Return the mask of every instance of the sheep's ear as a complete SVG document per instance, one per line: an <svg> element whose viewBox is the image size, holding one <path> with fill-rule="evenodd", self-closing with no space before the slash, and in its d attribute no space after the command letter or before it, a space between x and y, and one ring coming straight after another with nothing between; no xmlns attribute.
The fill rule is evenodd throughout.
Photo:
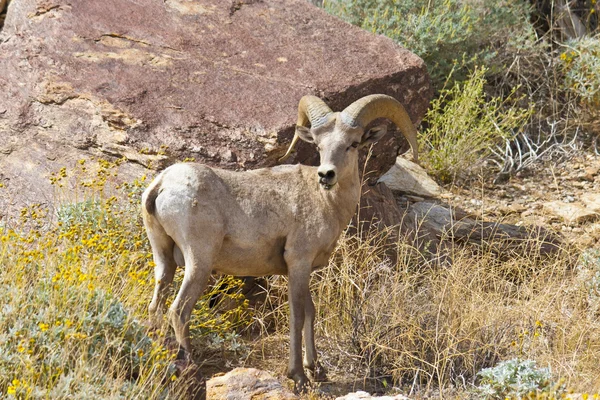
<svg viewBox="0 0 600 400"><path fill-rule="evenodd" d="M311 132L310 128L305 127L300 125L296 125L296 129L295 131L297 136L302 140L309 143L314 143L314 138Z"/></svg>
<svg viewBox="0 0 600 400"><path fill-rule="evenodd" d="M372 144L382 138L387 132L387 125L384 124L373 127L366 132L362 137L360 145L361 147Z"/></svg>

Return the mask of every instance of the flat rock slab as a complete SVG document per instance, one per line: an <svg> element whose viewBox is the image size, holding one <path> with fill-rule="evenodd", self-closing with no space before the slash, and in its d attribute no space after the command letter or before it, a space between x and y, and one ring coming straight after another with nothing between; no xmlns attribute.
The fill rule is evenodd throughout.
<svg viewBox="0 0 600 400"><path fill-rule="evenodd" d="M70 167L80 158L124 156L134 166L129 173L136 175L148 169L160 169L180 158L191 157L210 165L234 169L254 168L274 165L293 135L299 98L310 93L325 99L334 110L341 110L360 97L375 93L389 94L403 103L415 123L424 115L432 92L423 60L384 37L372 34L345 23L303 0L226 1L218 0L118 0L65 2L60 0L16 0L11 3L0 36L0 179L7 186L0 200L0 212L6 214L30 198L41 199L53 197L48 175L64 166ZM377 178L393 165L399 150L409 149L405 140L393 129L375 148L367 169ZM289 162L317 163L317 155L312 146L302 143Z"/></svg>
<svg viewBox="0 0 600 400"><path fill-rule="evenodd" d="M600 193L585 193L580 196L581 200L585 205L587 209L591 210L597 213L600 212Z"/></svg>
<svg viewBox="0 0 600 400"><path fill-rule="evenodd" d="M222 376L215 377L207 381L207 399L216 400L290 400L299 398L290 391L282 386L280 382L269 373L261 370L250 368L237 368Z"/></svg>
<svg viewBox="0 0 600 400"><path fill-rule="evenodd" d="M431 198L436 198L440 196L443 190L440 187L427 173L421 166L400 156L398 156L393 167L378 180L384 183L392 190L398 191L409 194Z"/></svg>
<svg viewBox="0 0 600 400"><path fill-rule="evenodd" d="M561 201L551 201L543 204L543 209L547 212L563 220L568 223L575 224L580 224L598 219L600 215L592 209L588 208L581 204L573 202L574 203L568 203Z"/></svg>

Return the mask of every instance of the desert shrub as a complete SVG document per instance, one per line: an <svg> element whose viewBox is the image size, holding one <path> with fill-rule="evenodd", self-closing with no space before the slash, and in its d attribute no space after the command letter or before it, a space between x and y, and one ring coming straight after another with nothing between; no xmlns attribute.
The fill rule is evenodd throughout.
<svg viewBox="0 0 600 400"><path fill-rule="evenodd" d="M498 363L495 367L481 370L478 374L481 380L477 390L478 394L485 399L497 399L502 400L508 398L520 399L533 394L537 396L544 394L549 398L559 398L565 391L563 385L554 382L550 368L540 368L536 366L536 362L532 360L525 360L514 359Z"/></svg>
<svg viewBox="0 0 600 400"><path fill-rule="evenodd" d="M566 50L559 57L565 72L565 85L567 90L575 94L579 100L580 105L587 119L595 120L594 130L600 133L600 114L598 111L600 108L600 76L598 72L600 69L600 37L586 37L579 40L570 41L565 44Z"/></svg>
<svg viewBox="0 0 600 400"><path fill-rule="evenodd" d="M435 87L440 88L444 83L452 70L457 69L452 78L459 81L466 78L468 71L476 65L485 65L502 67L493 63L499 48L524 35L531 36L534 32L528 20L529 7L524 0L508 0L500 2L487 0L479 2L460 0L449 0L430 2L415 0L404 1L384 0L333 0L325 3L326 9L331 13L351 23L369 31L387 36L423 58L433 79Z"/></svg>
<svg viewBox="0 0 600 400"><path fill-rule="evenodd" d="M512 93L505 98L497 97L487 98L484 89L486 68L476 68L465 82L457 84L450 88L442 90L439 97L433 100L424 120L427 128L420 135L423 158L430 171L436 175L444 182L450 182L458 178L468 177L469 171L491 155L494 146L514 137L526 123L533 111L532 107L522 108L515 104L518 99L513 98Z"/></svg>

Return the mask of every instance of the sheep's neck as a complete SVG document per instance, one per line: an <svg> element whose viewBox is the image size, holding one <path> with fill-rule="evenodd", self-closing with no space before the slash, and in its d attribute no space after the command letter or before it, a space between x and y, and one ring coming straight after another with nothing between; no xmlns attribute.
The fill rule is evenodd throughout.
<svg viewBox="0 0 600 400"><path fill-rule="evenodd" d="M326 197L328 201L336 211L336 213L341 223L344 227L349 223L356 210L357 205L360 199L360 195L361 187L358 167L358 163L353 171L349 174L347 176L341 177L337 184L338 187L330 191L325 191Z"/></svg>

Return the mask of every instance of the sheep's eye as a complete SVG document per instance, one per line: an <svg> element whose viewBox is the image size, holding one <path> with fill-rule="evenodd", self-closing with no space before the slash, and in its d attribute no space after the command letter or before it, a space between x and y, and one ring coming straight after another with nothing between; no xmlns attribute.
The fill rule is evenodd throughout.
<svg viewBox="0 0 600 400"><path fill-rule="evenodd" d="M359 146L359 142L355 142L351 144L346 150L346 151L350 151L351 148L357 148Z"/></svg>

